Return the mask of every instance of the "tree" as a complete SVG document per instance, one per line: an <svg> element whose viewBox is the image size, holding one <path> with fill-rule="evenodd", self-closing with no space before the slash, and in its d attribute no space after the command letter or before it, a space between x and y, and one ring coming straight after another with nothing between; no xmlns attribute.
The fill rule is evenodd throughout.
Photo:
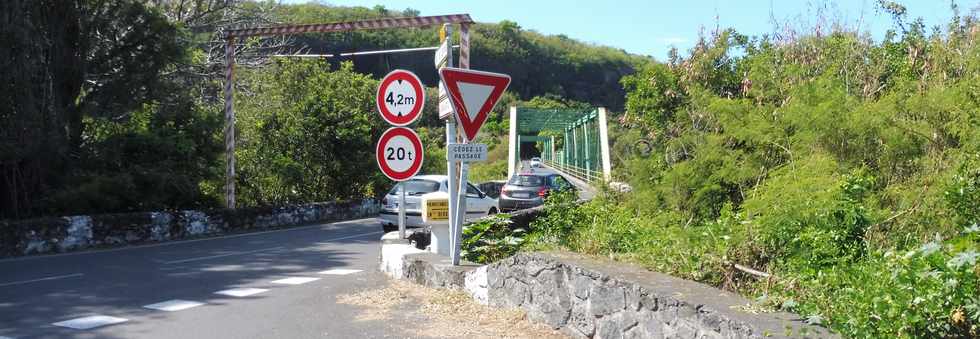
<svg viewBox="0 0 980 339"><path fill-rule="evenodd" d="M84 156L86 118L127 119L129 113L158 98L166 98L160 91L167 79L164 74L168 67L184 57L184 48L178 43L179 29L158 11L136 0L104 1L77 0L71 1L26 1L16 0L0 3L0 9L11 21L0 26L0 38L7 47L0 54L0 75L4 88L0 97L3 108L0 112L2 146L0 154L0 217L16 217L35 213L43 203L42 197L70 184L66 178L80 167L78 163Z"/></svg>
<svg viewBox="0 0 980 339"><path fill-rule="evenodd" d="M243 74L242 81L250 91L258 94L241 99L239 120L240 136L238 184L240 188L240 200L246 205L277 205L318 201L332 201L370 196L380 191L387 181L380 178L374 155L374 146L384 127L377 115L373 99L377 82L366 75L355 73L350 63L343 64L338 70L330 71L329 63L324 61L280 60L269 67L252 74Z"/></svg>

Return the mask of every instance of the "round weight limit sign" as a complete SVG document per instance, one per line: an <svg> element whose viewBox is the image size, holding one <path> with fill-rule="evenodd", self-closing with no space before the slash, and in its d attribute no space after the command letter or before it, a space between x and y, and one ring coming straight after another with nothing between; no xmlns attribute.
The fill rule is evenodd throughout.
<svg viewBox="0 0 980 339"><path fill-rule="evenodd" d="M423 151L422 144L417 134L412 129L401 127L392 127L383 133L377 145L376 152L376 156L379 168L386 176L395 181L402 181L407 180L417 174L421 168L423 161Z"/></svg>
<svg viewBox="0 0 980 339"><path fill-rule="evenodd" d="M421 81L414 73L399 69L391 72L385 76L379 84L376 99L376 105L383 119L394 126L405 126L415 121L421 114L425 101L425 93Z"/></svg>

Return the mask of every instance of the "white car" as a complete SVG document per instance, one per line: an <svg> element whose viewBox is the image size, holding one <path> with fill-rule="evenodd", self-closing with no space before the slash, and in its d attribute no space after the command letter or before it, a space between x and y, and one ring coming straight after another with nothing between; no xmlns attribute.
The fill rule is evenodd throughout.
<svg viewBox="0 0 980 339"><path fill-rule="evenodd" d="M537 157L534 157L530 159L529 165L533 168L538 167L542 167L542 165L541 158Z"/></svg>
<svg viewBox="0 0 980 339"><path fill-rule="evenodd" d="M422 195L439 191L448 193L448 177L444 175L420 175L398 184L389 191L382 200L382 210L379 215L378 220L385 232L393 231L398 229L398 202L400 198L400 191L401 187L407 187L406 196L406 227L422 227L426 225L422 222L420 201ZM497 200L488 196L471 183L467 184L466 202L467 208L465 219L470 220L480 218L492 214L496 214L499 210Z"/></svg>

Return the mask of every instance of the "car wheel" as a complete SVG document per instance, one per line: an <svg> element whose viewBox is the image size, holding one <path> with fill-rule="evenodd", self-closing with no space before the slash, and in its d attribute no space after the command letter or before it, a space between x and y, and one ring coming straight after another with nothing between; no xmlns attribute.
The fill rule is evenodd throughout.
<svg viewBox="0 0 980 339"><path fill-rule="evenodd" d="M488 210L488 215L493 215L498 213L498 211L496 207L491 207L489 211Z"/></svg>
<svg viewBox="0 0 980 339"><path fill-rule="evenodd" d="M398 226L393 224L383 224L382 226L384 234L385 233L393 232L398 230Z"/></svg>

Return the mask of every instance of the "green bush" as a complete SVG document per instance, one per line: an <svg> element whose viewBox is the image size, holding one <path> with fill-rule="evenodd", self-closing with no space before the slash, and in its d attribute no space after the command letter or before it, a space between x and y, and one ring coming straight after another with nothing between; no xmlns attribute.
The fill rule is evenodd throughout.
<svg viewBox="0 0 980 339"><path fill-rule="evenodd" d="M980 337L978 242L980 235L980 87L980 19L955 15L949 26L928 36L920 21L905 21L902 34L889 33L884 41L874 42L861 32L836 30L828 34L748 38L726 29L703 39L684 57L675 54L666 64L645 68L621 81L627 92L629 140L649 143L650 153L627 157L623 170L634 189L629 196L604 196L580 205L555 205L533 225L528 248L555 247L636 262L654 270L708 283L755 297L761 306L797 312L810 322L823 324L847 337L964 338ZM768 273L768 279L746 273L745 266ZM898 5L883 7L904 20Z"/></svg>
<svg viewBox="0 0 980 339"><path fill-rule="evenodd" d="M259 205L279 205L373 197L390 187L390 182L379 173L374 155L376 141L385 127L383 121L378 118L373 98L377 81L364 74L354 73L352 64L346 63L331 72L329 63L321 60L279 60L254 73L243 74L241 82L251 90L263 95L241 98L237 125L240 130L237 152L239 199L242 206ZM423 136L439 139L437 133L425 132ZM438 165L439 160L427 159L429 163Z"/></svg>
<svg viewBox="0 0 980 339"><path fill-rule="evenodd" d="M511 228L510 216L506 214L496 214L472 223L464 227L462 237L462 257L466 260L478 263L491 263L510 256L517 252L524 242L525 230L521 228Z"/></svg>

